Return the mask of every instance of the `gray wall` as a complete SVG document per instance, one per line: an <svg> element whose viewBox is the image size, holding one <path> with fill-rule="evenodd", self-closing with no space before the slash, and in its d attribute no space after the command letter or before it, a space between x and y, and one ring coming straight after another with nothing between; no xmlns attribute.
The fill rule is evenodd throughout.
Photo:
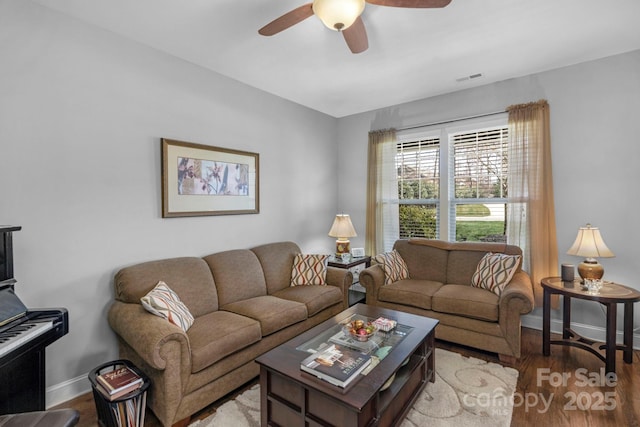
<svg viewBox="0 0 640 427"><path fill-rule="evenodd" d="M336 212L337 188L333 174L337 168L336 143L336 119L267 94L185 62L27 2L0 2L0 224L20 225L24 228L14 235L17 292L28 307L66 307L70 314L70 333L47 348L48 404L55 404L89 388L86 373L96 365L118 357L116 339L106 323L106 311L113 298L112 277L120 267L142 261L175 256L199 256L228 249L243 248L272 241L289 240L298 242L304 250L330 252L335 243L327 234ZM260 214L191 218L161 219L160 140L164 137L260 153Z"/></svg>
<svg viewBox="0 0 640 427"><path fill-rule="evenodd" d="M537 74L342 118L338 125L340 153L339 173L340 181L338 206L345 212L350 213L355 226L364 229L365 219L367 145L368 131L392 127L401 128L500 111L513 104L547 99L550 106L555 205L560 263L567 262L578 264L582 259L565 254L577 235L578 228L589 222L600 229L605 241L617 257L599 260L605 269L605 279L618 282L639 289L640 265L638 261L640 233L637 223L637 214L640 210L638 195L640 148L638 125L640 118L640 50L629 53ZM590 337L604 338L605 315L599 304L575 300L572 319L576 324L575 329ZM527 325L541 329L541 307L522 321ZM352 239L352 246L364 246L363 234ZM640 327L640 313L636 310L634 327ZM554 330L561 330L559 322L553 322ZM618 326L622 321L622 308L618 314ZM640 342L636 334L635 342L638 347Z"/></svg>

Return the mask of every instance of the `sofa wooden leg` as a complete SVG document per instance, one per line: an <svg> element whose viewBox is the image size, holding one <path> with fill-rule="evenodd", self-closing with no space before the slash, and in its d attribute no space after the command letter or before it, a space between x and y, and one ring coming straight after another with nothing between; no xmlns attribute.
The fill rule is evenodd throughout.
<svg viewBox="0 0 640 427"><path fill-rule="evenodd" d="M191 418L190 416L177 422L172 425L172 427L187 427L190 422Z"/></svg>
<svg viewBox="0 0 640 427"><path fill-rule="evenodd" d="M518 360L515 356L509 355L499 354L499 360L503 363L510 365L514 365L516 364Z"/></svg>

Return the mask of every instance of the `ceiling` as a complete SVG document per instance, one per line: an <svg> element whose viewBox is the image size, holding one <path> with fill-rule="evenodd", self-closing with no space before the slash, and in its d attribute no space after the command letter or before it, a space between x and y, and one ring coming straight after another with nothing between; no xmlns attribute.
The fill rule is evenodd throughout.
<svg viewBox="0 0 640 427"><path fill-rule="evenodd" d="M369 50L359 54L351 54L340 33L329 30L314 16L276 35L269 37L260 36L257 30L275 18L311 0L33 0L31 1L61 12L278 96L338 118L349 115L604 57L640 48L640 0L454 0L444 9L413 9L385 7L367 4L362 16L369 38Z"/></svg>

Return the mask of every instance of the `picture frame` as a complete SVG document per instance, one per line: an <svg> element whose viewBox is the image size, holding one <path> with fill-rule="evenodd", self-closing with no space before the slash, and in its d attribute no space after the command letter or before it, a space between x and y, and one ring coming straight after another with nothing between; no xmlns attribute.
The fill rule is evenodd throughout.
<svg viewBox="0 0 640 427"><path fill-rule="evenodd" d="M259 214L259 154L250 152L212 146L170 139L161 138L162 151L162 218L217 215L246 214Z"/></svg>
<svg viewBox="0 0 640 427"><path fill-rule="evenodd" d="M364 248L352 248L351 255L356 258L363 257L365 256L365 253Z"/></svg>

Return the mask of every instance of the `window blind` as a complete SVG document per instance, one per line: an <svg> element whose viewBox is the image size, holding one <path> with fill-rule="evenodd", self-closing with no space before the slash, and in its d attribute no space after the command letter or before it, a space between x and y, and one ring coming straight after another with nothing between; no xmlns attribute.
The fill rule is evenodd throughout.
<svg viewBox="0 0 640 427"><path fill-rule="evenodd" d="M454 198L458 199L475 198L479 199L496 198L506 198L507 194L506 180L508 169L508 160L507 152L508 146L507 127L502 127L494 129L455 134L451 137L454 149L453 154L453 178Z"/></svg>
<svg viewBox="0 0 640 427"><path fill-rule="evenodd" d="M423 237L436 238L438 234L437 222L439 203L440 169L440 139L436 137L410 141L401 141L397 143L396 166L398 178L398 183L400 238Z"/></svg>

